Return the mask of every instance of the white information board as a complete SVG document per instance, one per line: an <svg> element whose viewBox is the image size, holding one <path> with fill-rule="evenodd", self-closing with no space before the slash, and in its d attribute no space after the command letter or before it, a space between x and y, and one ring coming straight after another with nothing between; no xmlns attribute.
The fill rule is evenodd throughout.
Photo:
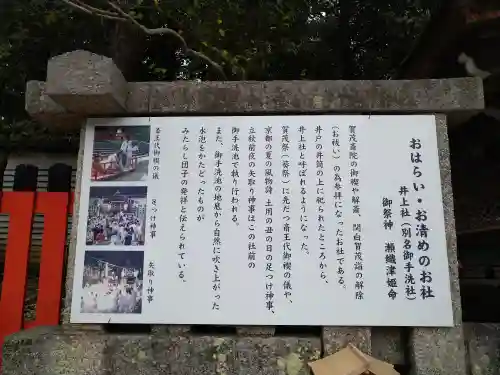
<svg viewBox="0 0 500 375"><path fill-rule="evenodd" d="M453 322L435 119L432 115L390 116L305 115L301 116L181 117L98 119L89 120L86 133L71 322L245 325L400 326L452 326Z"/></svg>

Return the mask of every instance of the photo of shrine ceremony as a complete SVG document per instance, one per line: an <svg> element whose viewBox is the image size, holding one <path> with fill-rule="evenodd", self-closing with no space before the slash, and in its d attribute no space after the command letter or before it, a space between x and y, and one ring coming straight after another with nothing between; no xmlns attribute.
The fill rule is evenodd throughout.
<svg viewBox="0 0 500 375"><path fill-rule="evenodd" d="M83 291L81 299L81 313L110 313L137 314L141 313L142 309L143 269L144 255L142 251L86 251L85 255L82 285Z"/></svg>
<svg viewBox="0 0 500 375"><path fill-rule="evenodd" d="M129 127L96 127L94 137L91 176L91 181L142 181L147 180L149 160L150 136L150 126L131 126Z"/></svg>
<svg viewBox="0 0 500 375"><path fill-rule="evenodd" d="M87 230L86 245L130 246L144 245L145 235L147 187L142 186L132 187L107 187L95 186L90 188L89 206L87 222Z"/></svg>

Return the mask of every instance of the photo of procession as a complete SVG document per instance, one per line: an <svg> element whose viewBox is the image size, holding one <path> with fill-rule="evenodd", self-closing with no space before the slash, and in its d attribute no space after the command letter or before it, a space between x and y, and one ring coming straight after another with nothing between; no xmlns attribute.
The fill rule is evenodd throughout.
<svg viewBox="0 0 500 375"><path fill-rule="evenodd" d="M131 187L107 187L95 186L90 188L89 206L88 211L86 241L86 245L127 246L133 246L144 245L145 239L145 233L147 194L147 187L143 186Z"/></svg>
<svg viewBox="0 0 500 375"><path fill-rule="evenodd" d="M139 314L142 310L143 273L144 255L142 251L86 251L85 255L82 285L83 290L80 309L82 313L106 313Z"/></svg>
<svg viewBox="0 0 500 375"><path fill-rule="evenodd" d="M92 159L91 178L92 181L143 181L147 179L148 173L150 141L150 126L131 126L129 127L96 127L95 130Z"/></svg>

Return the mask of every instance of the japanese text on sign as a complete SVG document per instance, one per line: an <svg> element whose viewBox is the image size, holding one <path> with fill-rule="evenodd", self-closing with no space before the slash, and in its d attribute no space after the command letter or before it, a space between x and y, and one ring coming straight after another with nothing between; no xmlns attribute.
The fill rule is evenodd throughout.
<svg viewBox="0 0 500 375"><path fill-rule="evenodd" d="M79 228L79 236L92 236L92 246L79 241L78 252L87 253L112 247L116 251L143 252L144 265L136 266L137 277L123 287L145 297L135 316L125 313L112 316L118 322L190 324L279 325L448 326L453 324L435 118L426 116L310 116L162 118L112 120L114 126L149 126L151 145L147 175L133 180L134 174L146 156L137 157L136 167L121 171L121 182L82 182L82 215L97 223L97 229ZM95 126L90 124L87 132L84 174L97 167L92 162ZM73 310L73 320L79 322L106 321L106 310L94 315L90 308ZM90 186L118 186L103 192L92 210L89 198ZM91 256L112 269L122 265L108 254ZM128 241L130 250L120 248L120 227ZM143 221L135 207L147 201ZM147 190L147 197L135 192L138 186ZM92 120L104 126L108 120ZM104 209L109 201L111 213Z"/></svg>

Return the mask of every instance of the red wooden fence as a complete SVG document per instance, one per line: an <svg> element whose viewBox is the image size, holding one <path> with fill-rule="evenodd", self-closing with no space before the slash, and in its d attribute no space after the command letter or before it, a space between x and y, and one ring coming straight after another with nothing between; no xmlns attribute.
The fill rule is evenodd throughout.
<svg viewBox="0 0 500 375"><path fill-rule="evenodd" d="M9 224L4 266L4 275L0 293L0 371L2 359L2 346L5 337L21 330L37 326L58 325L60 320L61 298L63 283L65 248L66 243L68 215L72 213L73 203L73 193L35 192L2 192L0 198L0 213L9 215ZM35 213L44 215L44 227L42 242L38 290L36 305L36 318L32 321L24 321L23 312L26 288L29 254L33 217Z"/></svg>

